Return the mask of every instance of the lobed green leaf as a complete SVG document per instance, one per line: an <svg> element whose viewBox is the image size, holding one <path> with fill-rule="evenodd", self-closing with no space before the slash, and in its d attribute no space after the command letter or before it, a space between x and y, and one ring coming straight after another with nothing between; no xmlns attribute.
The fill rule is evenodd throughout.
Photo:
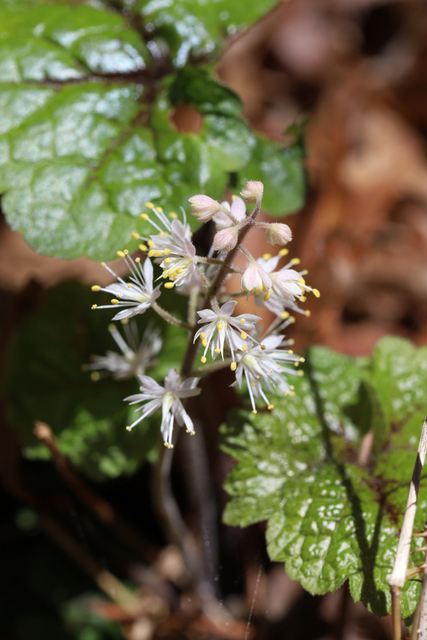
<svg viewBox="0 0 427 640"><path fill-rule="evenodd" d="M288 574L312 593L321 594L335 589L348 579L353 599L361 601L377 615L384 615L391 610L387 577L391 572L397 545L397 534L403 516L423 418L421 400L426 384L425 348L417 349L407 342L396 338L384 338L378 345L370 362L365 359L359 361L323 348L313 348L308 352L304 378L295 379L295 396L290 398L270 397L276 408L273 413L249 414L239 411L223 429L223 449L238 461L224 484L230 498L223 518L229 525L244 526L266 519L268 551L272 560L285 562ZM416 582L407 581L402 596L402 614L409 619L414 611L419 590ZM416 527L423 528L427 501L424 480L420 491ZM361 444L366 445L366 436L374 442L368 460L360 460ZM420 558L412 555L412 564L417 565Z"/></svg>

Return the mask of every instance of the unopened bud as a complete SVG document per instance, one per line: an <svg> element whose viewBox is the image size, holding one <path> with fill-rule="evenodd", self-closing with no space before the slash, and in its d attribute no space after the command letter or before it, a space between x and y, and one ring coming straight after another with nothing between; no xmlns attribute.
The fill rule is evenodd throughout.
<svg viewBox="0 0 427 640"><path fill-rule="evenodd" d="M246 185L242 190L240 195L247 204L253 204L262 201L264 187L263 183L259 181L249 181Z"/></svg>
<svg viewBox="0 0 427 640"><path fill-rule="evenodd" d="M223 251L221 252L229 251L235 247L237 242L239 230L237 227L229 227L222 230L218 231L214 237L213 243L215 251Z"/></svg>
<svg viewBox="0 0 427 640"><path fill-rule="evenodd" d="M266 239L270 244L277 245L284 245L292 240L292 232L289 226L283 223L272 223L267 227L266 232Z"/></svg>
<svg viewBox="0 0 427 640"><path fill-rule="evenodd" d="M191 213L201 222L206 222L212 219L213 216L220 211L221 207L219 203L208 196L204 195L195 195L189 199L191 206Z"/></svg>

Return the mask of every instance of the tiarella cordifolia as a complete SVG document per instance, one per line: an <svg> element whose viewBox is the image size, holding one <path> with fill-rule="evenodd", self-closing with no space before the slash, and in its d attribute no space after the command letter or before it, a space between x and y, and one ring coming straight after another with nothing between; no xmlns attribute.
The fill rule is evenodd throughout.
<svg viewBox="0 0 427 640"><path fill-rule="evenodd" d="M289 349L293 341L286 340L283 332L296 319L291 314L309 315L309 311L301 309L298 303L305 302L308 292L318 297L320 292L305 283L306 271L295 270L300 261L294 258L285 264L280 263L288 251L284 246L292 240L292 233L287 224L258 222L264 189L260 181L250 181L231 203L217 201L206 195L198 194L189 199L192 214L199 223L211 225L212 245L205 255L198 252L186 214L165 213L161 207L146 202L146 210L139 215L144 224L145 234L134 232L131 237L139 241L140 255L131 256L127 250L117 252L130 272L127 279L117 275L113 267L103 264L115 281L104 288L96 285L91 289L114 295L109 304L93 305L93 309L122 308L112 319L121 320L135 319L150 308L164 320L179 327L188 334L188 343L180 372L170 368L163 384L146 374L146 369L161 347L160 332L147 329L140 345L129 346L115 328L109 328L122 353L96 357L88 369L105 369L116 378L137 375L141 392L124 399L132 405L136 404L141 414L127 429L132 428L145 418L162 408L161 431L166 447L172 447L173 427L185 425L188 432L194 433L193 421L185 406L186 399L200 394L199 379L214 369L229 367L235 374L234 386L247 386L252 411L256 413L258 400L264 402L269 410L274 409L269 396L276 391L283 396L294 394L289 376L303 373L296 368L303 360ZM189 298L187 320L181 320L158 303L162 288L173 289ZM247 233L264 233L268 242L279 247L276 255L253 256L245 245ZM252 313L236 312L239 298L242 306L252 294L257 304L275 315L273 323L263 332L261 317ZM237 254L243 255L247 264L242 270L234 264ZM237 280L231 276L239 277L240 287L234 292L230 283ZM208 363L208 353L213 361Z"/></svg>

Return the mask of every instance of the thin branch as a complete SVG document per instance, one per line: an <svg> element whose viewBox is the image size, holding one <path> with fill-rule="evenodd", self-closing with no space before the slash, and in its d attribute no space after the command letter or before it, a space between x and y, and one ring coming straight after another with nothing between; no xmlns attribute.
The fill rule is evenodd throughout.
<svg viewBox="0 0 427 640"><path fill-rule="evenodd" d="M67 459L60 451L55 438L49 426L42 422L36 420L34 431L36 437L50 450L56 468L69 487L74 491L81 501L101 522L113 528L122 539L138 553L144 560L153 561L157 555L157 550L137 533L115 510L111 504L88 488Z"/></svg>

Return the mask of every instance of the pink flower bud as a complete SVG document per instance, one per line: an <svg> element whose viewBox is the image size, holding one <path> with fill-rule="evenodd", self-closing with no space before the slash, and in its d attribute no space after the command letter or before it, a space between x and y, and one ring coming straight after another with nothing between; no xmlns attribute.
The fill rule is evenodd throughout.
<svg viewBox="0 0 427 640"><path fill-rule="evenodd" d="M208 196L204 195L195 195L188 200L191 204L191 213L201 222L206 222L210 220L221 208L219 203Z"/></svg>
<svg viewBox="0 0 427 640"><path fill-rule="evenodd" d="M241 195L244 201L248 204L252 204L260 202L262 200L264 187L263 183L259 181L249 181L246 185L241 191Z"/></svg>
<svg viewBox="0 0 427 640"><path fill-rule="evenodd" d="M292 240L292 232L289 226L283 223L273 223L269 224L266 230L266 239L270 244L277 245L284 245Z"/></svg>
<svg viewBox="0 0 427 640"><path fill-rule="evenodd" d="M237 242L239 230L237 227L228 227L217 232L214 237L213 244L216 251L229 251L235 247Z"/></svg>

